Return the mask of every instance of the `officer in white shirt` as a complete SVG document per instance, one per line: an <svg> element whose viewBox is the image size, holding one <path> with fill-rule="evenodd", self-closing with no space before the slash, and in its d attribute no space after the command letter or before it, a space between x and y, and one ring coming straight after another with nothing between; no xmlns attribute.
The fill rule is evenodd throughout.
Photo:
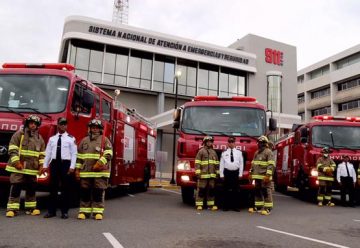
<svg viewBox="0 0 360 248"><path fill-rule="evenodd" d="M228 148L222 153L220 161L220 177L223 181L224 189L224 206L223 210L226 211L231 208L235 211L239 211L238 193L239 183L239 178L242 177L244 164L243 163L243 156L240 150L235 149L235 137L228 137Z"/></svg>
<svg viewBox="0 0 360 248"><path fill-rule="evenodd" d="M77 154L77 148L75 138L66 132L67 128L67 119L62 117L58 119L57 125L58 133L50 138L46 147L44 163L42 172L48 172L50 166L50 198L48 210L48 213L44 215L44 218L50 218L56 216L57 200L59 188L61 193L60 200L61 218L66 219L68 218L69 198L72 175L75 169L75 166Z"/></svg>
<svg viewBox="0 0 360 248"><path fill-rule="evenodd" d="M354 198L356 179L356 173L353 164L349 162L349 156L344 154L343 158L343 162L338 165L337 170L337 180L340 186L341 192L341 199L343 206L347 206L346 201L346 195L348 192L349 196L349 206L354 207L355 205L355 198Z"/></svg>

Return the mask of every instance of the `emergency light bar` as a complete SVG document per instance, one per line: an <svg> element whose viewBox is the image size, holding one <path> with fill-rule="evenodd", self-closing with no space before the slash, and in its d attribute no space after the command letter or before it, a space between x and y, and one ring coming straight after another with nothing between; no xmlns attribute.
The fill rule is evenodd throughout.
<svg viewBox="0 0 360 248"><path fill-rule="evenodd" d="M224 100L233 101L250 102L256 102L256 98L255 97L239 96L225 97L227 96L195 96L193 100L196 101L213 101Z"/></svg>
<svg viewBox="0 0 360 248"><path fill-rule="evenodd" d="M63 70L72 71L76 68L73 65L64 63L45 63L35 64L17 63L5 63L1 66L5 69L14 68L35 68L52 69Z"/></svg>
<svg viewBox="0 0 360 248"><path fill-rule="evenodd" d="M331 116L324 115L320 116L314 116L313 119L321 121L332 120L339 120L355 122L360 122L360 117L353 117L337 116Z"/></svg>

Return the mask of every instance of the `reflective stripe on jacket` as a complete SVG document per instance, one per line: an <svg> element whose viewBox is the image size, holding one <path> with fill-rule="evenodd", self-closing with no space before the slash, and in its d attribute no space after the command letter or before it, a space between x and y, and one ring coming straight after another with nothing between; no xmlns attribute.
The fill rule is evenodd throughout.
<svg viewBox="0 0 360 248"><path fill-rule="evenodd" d="M195 173L202 179L216 178L219 174L219 162L218 157L214 149L210 148L202 147L198 152L195 159Z"/></svg>
<svg viewBox="0 0 360 248"><path fill-rule="evenodd" d="M334 161L328 157L326 158L322 156L323 157L318 158L317 162L316 162L318 173L318 180L327 181L334 181L334 172L336 168L336 165ZM327 170L329 172L324 172Z"/></svg>
<svg viewBox="0 0 360 248"><path fill-rule="evenodd" d="M271 178L274 170L275 163L272 151L268 148L265 148L265 149L261 151L259 150L255 152L254 157L254 158L251 163L251 174L253 179L258 179L262 180L266 176L270 176Z"/></svg>

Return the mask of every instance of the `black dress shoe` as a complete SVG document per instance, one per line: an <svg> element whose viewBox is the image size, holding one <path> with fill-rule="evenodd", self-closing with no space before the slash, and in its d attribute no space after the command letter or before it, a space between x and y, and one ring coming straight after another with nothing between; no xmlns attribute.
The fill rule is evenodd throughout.
<svg viewBox="0 0 360 248"><path fill-rule="evenodd" d="M45 218L51 218L56 216L57 215L53 213L49 213L49 212L45 214L44 217Z"/></svg>
<svg viewBox="0 0 360 248"><path fill-rule="evenodd" d="M233 208L232 210L236 212L240 212L240 209L238 208Z"/></svg>
<svg viewBox="0 0 360 248"><path fill-rule="evenodd" d="M67 213L63 213L61 216L62 219L68 219L68 214Z"/></svg>

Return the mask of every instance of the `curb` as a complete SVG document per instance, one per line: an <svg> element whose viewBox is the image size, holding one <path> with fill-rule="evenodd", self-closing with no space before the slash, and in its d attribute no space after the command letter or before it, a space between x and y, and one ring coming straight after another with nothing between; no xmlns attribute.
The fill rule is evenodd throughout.
<svg viewBox="0 0 360 248"><path fill-rule="evenodd" d="M168 180L163 180L161 181L157 179L152 179L154 180L150 180L149 187L150 188L162 188L167 189L178 190L181 188L175 184L175 185L170 184L170 181Z"/></svg>

